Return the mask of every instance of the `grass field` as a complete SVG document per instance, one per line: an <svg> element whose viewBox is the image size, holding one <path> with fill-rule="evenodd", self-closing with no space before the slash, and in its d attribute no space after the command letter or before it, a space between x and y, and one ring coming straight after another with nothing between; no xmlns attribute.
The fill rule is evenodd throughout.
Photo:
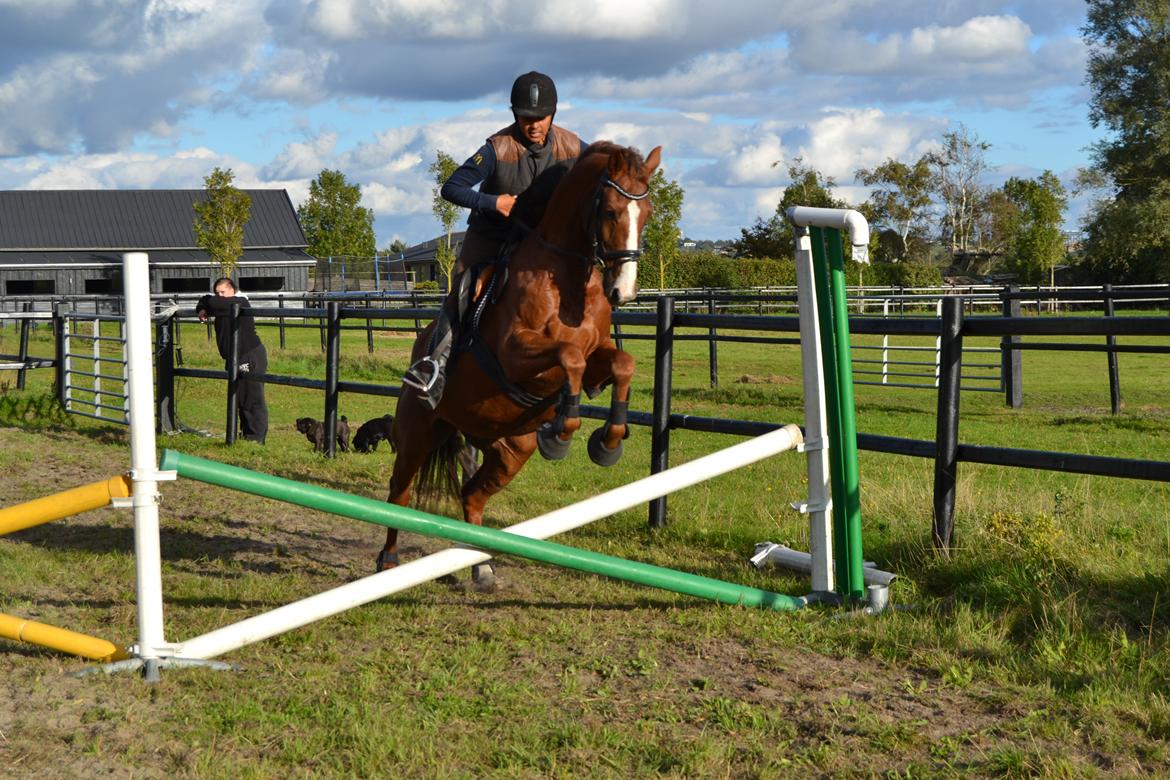
<svg viewBox="0 0 1170 780"><path fill-rule="evenodd" d="M505 586L494 595L442 584L426 585L229 654L241 671L172 670L154 687L128 676L68 677L87 662L0 639L0 762L15 774L42 777L853 777L1095 777L1170 774L1170 644L1170 485L963 464L959 474L955 555L946 561L930 550L932 462L861 452L865 557L899 576L891 591L894 608L876 619L826 607L782 615L727 607L505 557L499 570ZM161 487L167 638L181 640L369 574L383 529L181 480ZM1007 410L995 393L963 394L961 442L1170 460L1170 364L1164 356L1120 355L1123 413L1110 416L1104 354L1024 352L1024 409ZM753 545L766 539L805 548L808 528L788 504L805 498L801 456L783 455L671 496L667 529L649 532L644 508L624 512L558 539L569 544L799 596L808 588L800 576L748 565ZM0 610L129 644L136 640L130 513L108 509L13 534L0 542ZM60 413L49 396L52 371L41 370L17 393L11 373L0 373L0 506L17 503L125 471L129 456L124 428ZM160 446L366 496L384 497L391 453L321 458L292 426L297 416L323 416L320 392L269 386L272 425L267 445L223 445L224 389L221 381L180 379L176 406L181 423L213 434L160 437ZM801 421L798 348L721 345L719 389L708 388L705 343L677 343L673 411L781 423ZM488 508L489 524L503 527L648 474L649 432L635 428L622 463L606 471L589 464L581 439L562 463L535 460ZM858 428L865 432L933 440L936 397L931 391L858 386ZM405 366L408 337L379 333L369 354L364 331L345 333L341 376L351 381L396 382ZM287 350L278 350L275 330L264 329L272 373L324 378L317 331L290 331ZM730 445L732 437L675 431L670 456L675 464ZM184 365L217 369L220 362L199 326L183 326ZM393 410L391 399L344 395L340 410L354 424ZM629 341L640 365L632 408L650 410L651 343ZM408 535L406 558L443 548L442 543ZM15 352L16 331L0 328L0 352ZM32 352L52 354L41 332Z"/></svg>

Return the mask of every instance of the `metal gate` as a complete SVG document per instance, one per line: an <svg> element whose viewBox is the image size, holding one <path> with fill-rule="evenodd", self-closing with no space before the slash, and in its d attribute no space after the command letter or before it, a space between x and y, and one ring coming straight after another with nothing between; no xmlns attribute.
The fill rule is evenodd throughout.
<svg viewBox="0 0 1170 780"><path fill-rule="evenodd" d="M63 314L63 353L64 361L62 401L67 412L109 422L129 425L128 369L125 318L120 316L72 312Z"/></svg>

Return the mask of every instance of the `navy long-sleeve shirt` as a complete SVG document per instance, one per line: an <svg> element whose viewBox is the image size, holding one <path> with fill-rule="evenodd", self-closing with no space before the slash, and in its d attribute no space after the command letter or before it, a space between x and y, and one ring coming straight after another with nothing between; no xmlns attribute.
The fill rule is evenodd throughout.
<svg viewBox="0 0 1170 780"><path fill-rule="evenodd" d="M489 223L503 219L496 210L497 194L481 192L477 187L492 177L497 168L497 157L494 148L490 140L484 144L470 157L445 181L440 190L440 194L443 199L470 210L473 216L478 212L488 218ZM581 139L579 152L583 152L589 145ZM550 132L556 132L555 126ZM545 143L551 143L551 138Z"/></svg>

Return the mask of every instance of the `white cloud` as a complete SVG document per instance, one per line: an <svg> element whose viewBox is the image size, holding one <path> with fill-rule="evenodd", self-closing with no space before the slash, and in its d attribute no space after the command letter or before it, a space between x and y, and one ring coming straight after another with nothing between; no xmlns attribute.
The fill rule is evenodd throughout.
<svg viewBox="0 0 1170 780"><path fill-rule="evenodd" d="M461 161L507 121L507 90L513 75L535 67L556 77L562 100L557 121L589 140L610 138L642 149L664 146L664 170L685 186L684 227L699 226L706 237L733 237L756 216L771 212L785 182L785 162L797 155L851 189L853 171L891 158L916 159L952 120L975 121L982 138L1021 157L1036 139L1084 133L1084 47L1074 32L1084 15L1083 0L751 0L721 4L700 0L567 0L555 6L535 0L49 0L37 3L0 1L0 181L12 187L198 187L212 166L230 166L248 186L285 186L302 201L309 181L323 168L337 168L363 187L367 204L376 210L379 235L426 237L437 231L430 210L432 180L426 170L439 149ZM1001 137L992 118L1006 107L1018 118ZM1036 150L1037 165L1064 169L1070 163L1042 163L1047 148Z"/></svg>

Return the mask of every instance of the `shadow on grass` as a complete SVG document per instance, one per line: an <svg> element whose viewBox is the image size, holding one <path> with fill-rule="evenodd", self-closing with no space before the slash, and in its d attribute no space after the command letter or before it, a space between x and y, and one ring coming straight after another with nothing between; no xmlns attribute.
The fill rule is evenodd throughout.
<svg viewBox="0 0 1170 780"><path fill-rule="evenodd" d="M336 569L338 562L311 554L312 549L347 549L351 545L348 540L321 534L297 534L310 541L290 553L288 542L265 541L227 534L209 534L183 530L167 529L160 535L161 555L163 561L173 565L191 562L218 562L239 567L239 571L215 569L215 576L221 578L239 577L246 573L295 573L309 564ZM119 553L130 555L134 549L134 531L132 527L62 525L51 523L10 534L7 538L57 552L80 551L101 555ZM247 523L230 523L226 525L247 528Z"/></svg>

